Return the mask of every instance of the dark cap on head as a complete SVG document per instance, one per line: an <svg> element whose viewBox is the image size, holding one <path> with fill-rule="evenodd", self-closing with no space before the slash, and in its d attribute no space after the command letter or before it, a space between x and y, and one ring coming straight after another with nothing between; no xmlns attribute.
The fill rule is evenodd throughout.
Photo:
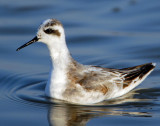
<svg viewBox="0 0 160 126"><path fill-rule="evenodd" d="M47 24L44 25L45 27L57 25L63 26L60 21L59 21L55 19L49 19L49 21L45 23Z"/></svg>

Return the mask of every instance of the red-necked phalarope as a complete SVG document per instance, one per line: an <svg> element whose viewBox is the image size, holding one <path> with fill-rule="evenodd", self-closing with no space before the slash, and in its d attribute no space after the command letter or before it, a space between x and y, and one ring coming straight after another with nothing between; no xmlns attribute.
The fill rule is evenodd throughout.
<svg viewBox="0 0 160 126"><path fill-rule="evenodd" d="M40 41L44 43L48 46L50 53L53 68L51 70L50 76L47 84L45 90L46 95L50 97L63 100L74 103L81 104L91 104L103 101L103 100L115 98L121 96L125 94L134 88L142 82L151 72L155 67L156 63L149 63L133 67L121 69L116 69L104 68L88 65L83 65L75 61L71 56L66 44L65 38L65 34L64 29L62 25L58 20L54 19L48 19L43 22L40 26L38 30L37 35L32 40L18 48L17 51L35 42Z"/></svg>

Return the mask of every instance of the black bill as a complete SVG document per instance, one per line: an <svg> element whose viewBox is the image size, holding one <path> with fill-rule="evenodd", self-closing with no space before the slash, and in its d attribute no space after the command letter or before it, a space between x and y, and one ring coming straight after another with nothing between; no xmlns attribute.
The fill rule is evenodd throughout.
<svg viewBox="0 0 160 126"><path fill-rule="evenodd" d="M18 51L23 48L33 43L38 41L38 39L36 35L34 38L25 44L19 47L16 51Z"/></svg>

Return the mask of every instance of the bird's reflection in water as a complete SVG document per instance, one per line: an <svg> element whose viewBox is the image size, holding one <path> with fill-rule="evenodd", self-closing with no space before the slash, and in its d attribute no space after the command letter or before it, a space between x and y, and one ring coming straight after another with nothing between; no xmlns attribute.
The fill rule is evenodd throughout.
<svg viewBox="0 0 160 126"><path fill-rule="evenodd" d="M145 111L144 106L145 108L145 104L147 105L149 104L148 100L144 99L133 98L134 95L135 97L136 92L132 92L124 96L113 100L101 102L102 103L91 105L75 105L67 103L62 102L64 101L55 100L51 101L55 104L51 104L49 110L48 115L48 119L50 126L85 126L90 119L95 118L102 116L115 116L113 115L119 116L123 116L150 117L151 115ZM143 106L142 104L141 102L143 102Z"/></svg>

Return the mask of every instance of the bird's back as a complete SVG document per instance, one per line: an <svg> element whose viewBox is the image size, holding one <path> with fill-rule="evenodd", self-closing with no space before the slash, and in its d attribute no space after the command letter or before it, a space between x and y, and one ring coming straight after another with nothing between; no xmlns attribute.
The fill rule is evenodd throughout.
<svg viewBox="0 0 160 126"><path fill-rule="evenodd" d="M115 98L127 93L141 83L153 69L154 69L155 65L151 63L147 63L149 64L145 64L133 67L121 69L116 69L104 68L92 66L79 66L72 69L71 73L68 74L69 78L69 82L68 87L64 93L64 97L67 96L70 100L70 96L72 100L73 102L74 100L72 98L76 98L82 103L80 99L82 98L88 105L87 99L88 101L90 98L91 103L94 103L94 99L96 104L97 100L98 100L98 102L102 100Z"/></svg>

